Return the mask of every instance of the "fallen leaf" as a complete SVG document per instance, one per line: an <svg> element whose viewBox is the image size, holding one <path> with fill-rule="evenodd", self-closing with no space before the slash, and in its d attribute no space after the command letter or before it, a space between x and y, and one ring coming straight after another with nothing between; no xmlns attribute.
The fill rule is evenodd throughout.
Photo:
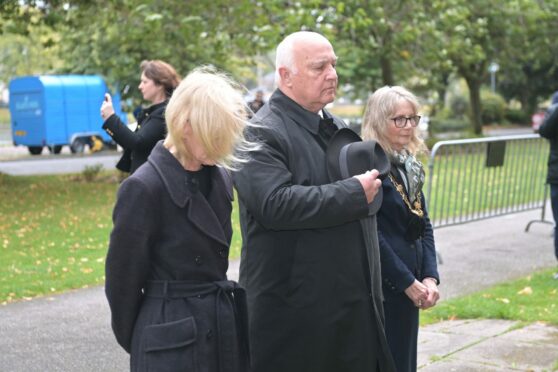
<svg viewBox="0 0 558 372"><path fill-rule="evenodd" d="M531 295L533 292L532 288L528 286L516 293L519 295Z"/></svg>

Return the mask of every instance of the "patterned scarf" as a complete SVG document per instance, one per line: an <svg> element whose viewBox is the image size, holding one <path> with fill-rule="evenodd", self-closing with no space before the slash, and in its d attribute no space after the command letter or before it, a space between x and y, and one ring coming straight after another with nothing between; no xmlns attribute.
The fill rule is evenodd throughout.
<svg viewBox="0 0 558 372"><path fill-rule="evenodd" d="M392 163L396 165L402 175L409 198L412 203L418 198L424 184L425 178L425 174L422 163L415 158L407 149L404 149L399 152L395 151L391 154L390 159Z"/></svg>

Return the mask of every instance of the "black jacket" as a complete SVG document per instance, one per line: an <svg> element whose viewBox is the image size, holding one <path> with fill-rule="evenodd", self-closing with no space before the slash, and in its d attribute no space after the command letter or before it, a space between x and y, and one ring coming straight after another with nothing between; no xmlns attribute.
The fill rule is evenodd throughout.
<svg viewBox="0 0 558 372"><path fill-rule="evenodd" d="M121 146L124 150L123 154L116 166L119 170L132 173L146 161L153 148L158 141L165 138L166 134L166 126L164 114L168 100L154 105L142 110L138 116L138 125L135 131L131 131L120 119L116 114L111 115L104 123L102 127L112 138L117 144Z"/></svg>
<svg viewBox="0 0 558 372"><path fill-rule="evenodd" d="M320 116L305 110L278 90L252 120L262 125L251 133L263 143L261 150L252 153L252 160L232 176L238 192L243 240L239 282L246 288L248 299L250 342L253 372L303 372L375 371L377 363L389 371L390 356L384 333L379 290L371 290L364 238L360 222L368 213L367 201L362 187L356 177L331 183L326 168L325 146L318 133ZM334 117L337 127L345 127L344 123Z"/></svg>
<svg viewBox="0 0 558 372"><path fill-rule="evenodd" d="M131 371L145 371L148 364L152 370L168 370L177 365L183 370L244 372L247 353L241 353L245 333L241 325L242 294L235 284L226 280L229 248L231 237L232 183L225 172L215 166L210 168L211 187L207 198L197 189L197 184L160 141L155 147L147 162L121 184L113 214L114 227L111 234L106 264L106 294L111 310L113 331L119 344L131 354Z"/></svg>
<svg viewBox="0 0 558 372"><path fill-rule="evenodd" d="M547 182L550 184L558 184L558 103L555 103L548 109L543 122L539 129L539 134L543 137L549 139L550 143L550 150L548 164Z"/></svg>

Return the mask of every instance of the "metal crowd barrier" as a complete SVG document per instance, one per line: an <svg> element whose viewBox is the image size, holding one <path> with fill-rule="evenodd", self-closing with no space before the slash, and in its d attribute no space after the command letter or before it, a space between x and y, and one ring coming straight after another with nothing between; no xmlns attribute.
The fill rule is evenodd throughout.
<svg viewBox="0 0 558 372"><path fill-rule="evenodd" d="M535 134L525 135L442 141L435 144L431 153L428 168L427 192L426 196L429 216L434 229L528 210L541 209L541 220L530 221L526 227L527 232L532 223L537 222L554 224L545 220L546 203L548 195L548 188L546 184L547 161L549 149L548 141Z"/></svg>

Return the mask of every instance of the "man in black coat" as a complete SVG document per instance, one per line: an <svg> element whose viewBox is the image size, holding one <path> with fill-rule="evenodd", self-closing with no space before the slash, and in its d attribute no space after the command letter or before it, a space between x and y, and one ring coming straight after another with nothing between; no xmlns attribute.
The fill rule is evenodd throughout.
<svg viewBox="0 0 558 372"><path fill-rule="evenodd" d="M553 215L555 222L558 222L558 91L553 94L551 105L548 109L542 124L539 129L539 134L543 137L548 139L550 143L550 151L548 161L548 165L547 182L550 186L551 198L551 204ZM554 238L554 246L556 259L558 260L558 230L555 225ZM555 273L553 278L558 279L558 273Z"/></svg>
<svg viewBox="0 0 558 372"><path fill-rule="evenodd" d="M233 176L239 197L243 242L239 281L247 290L249 313L250 344L253 372L337 372L392 371L393 365L384 334L381 298L377 285L371 285L369 264L367 260L365 237L376 232L362 230L360 220L368 216L368 204L372 202L381 185L376 169L332 184L326 168L326 150L329 139L336 129L346 126L323 108L334 100L337 85L336 58L330 42L321 35L311 32L298 32L288 36L277 48L276 74L279 88L252 120L257 125L250 134L263 143L261 149L252 153L252 160ZM371 262L377 270L380 262Z"/></svg>

